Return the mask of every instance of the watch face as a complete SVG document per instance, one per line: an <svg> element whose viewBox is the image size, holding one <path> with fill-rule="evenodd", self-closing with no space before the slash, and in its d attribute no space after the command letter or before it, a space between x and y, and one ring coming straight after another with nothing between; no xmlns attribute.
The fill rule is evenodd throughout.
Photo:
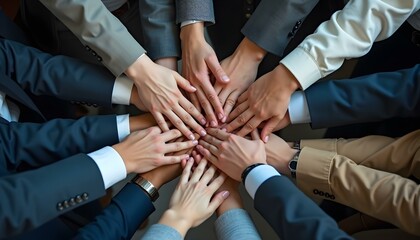
<svg viewBox="0 0 420 240"><path fill-rule="evenodd" d="M296 171L297 167L297 161L293 160L289 162L289 166L290 170L292 170Z"/></svg>

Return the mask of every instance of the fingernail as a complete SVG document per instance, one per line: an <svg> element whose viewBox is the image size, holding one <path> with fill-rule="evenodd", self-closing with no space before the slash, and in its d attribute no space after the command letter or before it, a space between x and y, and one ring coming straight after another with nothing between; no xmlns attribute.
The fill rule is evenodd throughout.
<svg viewBox="0 0 420 240"><path fill-rule="evenodd" d="M227 82L230 80L228 76L227 75L223 75L222 77L222 81Z"/></svg>
<svg viewBox="0 0 420 240"><path fill-rule="evenodd" d="M192 134L187 137L191 140L195 140L195 138L193 134Z"/></svg>
<svg viewBox="0 0 420 240"><path fill-rule="evenodd" d="M229 191L225 191L222 193L222 197L225 199L227 199L230 194Z"/></svg>
<svg viewBox="0 0 420 240"><path fill-rule="evenodd" d="M269 139L269 136L267 136L264 138L264 142L267 143Z"/></svg>
<svg viewBox="0 0 420 240"><path fill-rule="evenodd" d="M195 87L191 86L191 89L195 91L197 90Z"/></svg>
<svg viewBox="0 0 420 240"><path fill-rule="evenodd" d="M224 118L223 116L222 122L225 123L227 119L226 115Z"/></svg>
<svg viewBox="0 0 420 240"><path fill-rule="evenodd" d="M200 121L202 125L205 125L206 123L206 119L204 118L203 117Z"/></svg>
<svg viewBox="0 0 420 240"><path fill-rule="evenodd" d="M194 140L192 141L194 145L198 145L198 141L196 140Z"/></svg>
<svg viewBox="0 0 420 240"><path fill-rule="evenodd" d="M193 162L193 158L191 156L188 160L188 162L191 162L189 163Z"/></svg>
<svg viewBox="0 0 420 240"><path fill-rule="evenodd" d="M224 117L225 116L221 113L219 113L218 116L219 120L222 120Z"/></svg>
<svg viewBox="0 0 420 240"><path fill-rule="evenodd" d="M207 134L205 130L201 130L200 133L201 136L203 137Z"/></svg>
<svg viewBox="0 0 420 240"><path fill-rule="evenodd" d="M227 129L225 128L220 129L225 132L227 132Z"/></svg>
<svg viewBox="0 0 420 240"><path fill-rule="evenodd" d="M217 123L215 121L211 121L211 126L213 127L217 127Z"/></svg>

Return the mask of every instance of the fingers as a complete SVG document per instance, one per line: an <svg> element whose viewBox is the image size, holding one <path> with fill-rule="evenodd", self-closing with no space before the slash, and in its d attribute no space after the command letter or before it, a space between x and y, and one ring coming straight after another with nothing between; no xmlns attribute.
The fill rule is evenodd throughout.
<svg viewBox="0 0 420 240"><path fill-rule="evenodd" d="M212 198L212 199L208 207L211 212L213 212L222 204L224 200L228 198L230 194L229 191L223 191L218 193Z"/></svg>
<svg viewBox="0 0 420 240"><path fill-rule="evenodd" d="M212 154L215 156L218 156L219 155L219 151L217 147L213 145L208 143L208 142L201 140L199 142L201 146L208 150Z"/></svg>
<svg viewBox="0 0 420 240"><path fill-rule="evenodd" d="M191 93L196 91L197 89L191 85L189 81L184 78L176 72L174 71L172 71L172 73L176 81L178 86L186 91Z"/></svg>
<svg viewBox="0 0 420 240"><path fill-rule="evenodd" d="M251 136L252 140L259 140L260 139L259 136L258 129L257 128L255 129L251 132Z"/></svg>
<svg viewBox="0 0 420 240"><path fill-rule="evenodd" d="M225 117L224 116L222 105L213 87L210 82L211 81L202 81L201 84L201 88L204 92L207 98L210 102L214 109L217 114L217 118L220 120L221 120Z"/></svg>
<svg viewBox="0 0 420 240"><path fill-rule="evenodd" d="M207 163L207 161L203 159L204 160L201 160L197 167L195 169L190 179L190 182L198 182L203 174L204 171L206 167Z"/></svg>
<svg viewBox="0 0 420 240"><path fill-rule="evenodd" d="M247 101L240 104L237 104L237 105L228 117L227 122L230 122L248 109L248 103Z"/></svg>
<svg viewBox="0 0 420 240"><path fill-rule="evenodd" d="M206 59L205 60L207 65L212 73L215 77L218 82L225 83L229 82L230 79L229 78L221 66L215 54L213 55L212 55Z"/></svg>
<svg viewBox="0 0 420 240"><path fill-rule="evenodd" d="M201 112L201 106L200 104L197 96L196 93L189 93L189 95L191 102L198 111Z"/></svg>
<svg viewBox="0 0 420 240"><path fill-rule="evenodd" d="M248 133L254 129L259 125L259 123L255 125L255 120L252 122L248 121L254 117L254 113L250 110L247 110L241 114L237 117L231 122L227 125L225 127L228 132L231 132L238 128L242 126L244 126L245 130L249 129ZM243 136L245 135L240 135Z"/></svg>
<svg viewBox="0 0 420 240"><path fill-rule="evenodd" d="M228 140L228 139L231 134L227 132L220 129L214 128L207 128L207 130L208 134L222 141L224 141Z"/></svg>
<svg viewBox="0 0 420 240"><path fill-rule="evenodd" d="M176 155L168 156L164 156L161 161L159 165L160 166L174 164L179 163L184 159L188 159L190 156L187 154L181 154L183 155L174 156Z"/></svg>
<svg viewBox="0 0 420 240"><path fill-rule="evenodd" d="M204 173L200 180L200 182L204 183L204 184L208 185L208 183L210 183L213 178L213 176L214 176L216 172L216 168L214 166L210 166Z"/></svg>
<svg viewBox="0 0 420 240"><path fill-rule="evenodd" d="M205 112L210 124L210 126L215 127L217 127L217 119L212 107L212 106L200 86L197 86L197 91L196 93L201 106L204 110L204 112Z"/></svg>
<svg viewBox="0 0 420 240"><path fill-rule="evenodd" d="M225 116L229 116L234 107L239 96L239 92L237 91L233 91L227 96L226 96L225 100L222 101L224 105L224 110ZM224 92L226 91L222 91L222 94L225 95ZM221 96L218 97L221 98Z"/></svg>
<svg viewBox="0 0 420 240"><path fill-rule="evenodd" d="M241 94L237 100L237 103L240 104L244 102L248 99L249 94L249 90L247 90Z"/></svg>
<svg viewBox="0 0 420 240"><path fill-rule="evenodd" d="M188 181L191 173L191 169L193 165L194 162L192 158L189 158L186 164L184 169L183 170L182 175L181 175L179 184L186 184Z"/></svg>
<svg viewBox="0 0 420 240"><path fill-rule="evenodd" d="M241 136L243 137L247 135L252 131L257 128L262 121L264 121L254 115L250 120L246 122L246 123L239 132L235 133L239 136ZM247 114L246 116L248 116Z"/></svg>
<svg viewBox="0 0 420 240"><path fill-rule="evenodd" d="M160 112L151 112L156 121L156 122L162 131L167 132L165 131L169 131L169 129L168 125L165 120L163 116Z"/></svg>
<svg viewBox="0 0 420 240"><path fill-rule="evenodd" d="M175 152L180 151L182 150L191 148L197 145L198 143L197 139L192 141L178 142L170 143L166 144L166 152Z"/></svg>
<svg viewBox="0 0 420 240"><path fill-rule="evenodd" d="M176 129L171 129L173 130L170 130L166 132L161 133L161 137L164 142L169 142L167 141L175 140L177 138L181 137L182 135L180 131Z"/></svg>
<svg viewBox="0 0 420 240"><path fill-rule="evenodd" d="M168 111L165 115L172 123L177 129L181 131L181 133L189 139L192 140L196 139L195 138L192 132L188 129L184 123L174 112L170 111Z"/></svg>
<svg viewBox="0 0 420 240"><path fill-rule="evenodd" d="M203 127L194 120L194 118L198 121L203 125L207 122L204 116L184 97L182 97L179 102L180 106L181 107L178 107L174 108L175 113L189 126L202 136L204 136L206 133Z"/></svg>
<svg viewBox="0 0 420 240"><path fill-rule="evenodd" d="M217 139L217 138L210 135L206 135L203 139L210 144L214 146L219 148L222 142L221 140Z"/></svg>
<svg viewBox="0 0 420 240"><path fill-rule="evenodd" d="M200 145L199 145L196 147L199 152L203 155L205 159L207 159L211 162L217 166L218 166L218 161L216 156L215 156L208 150L202 146ZM201 161L203 161L202 159Z"/></svg>
<svg viewBox="0 0 420 240"><path fill-rule="evenodd" d="M277 118L273 117L266 123L261 132L261 139L266 143L268 142L269 138L269 136L277 125L279 124L281 120Z"/></svg>

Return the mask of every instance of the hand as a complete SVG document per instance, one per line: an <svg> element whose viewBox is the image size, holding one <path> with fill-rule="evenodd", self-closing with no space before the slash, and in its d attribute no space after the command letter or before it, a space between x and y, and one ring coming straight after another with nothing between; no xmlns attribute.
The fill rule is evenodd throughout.
<svg viewBox="0 0 420 240"><path fill-rule="evenodd" d="M266 163L266 155L264 147L264 143L260 140L256 131L252 133L253 140L248 140L242 137L213 128L208 130L208 134L198 142L201 144L196 147L199 152L204 155L205 158L209 160L222 171L235 180L241 181L241 175L245 168L255 163Z"/></svg>
<svg viewBox="0 0 420 240"><path fill-rule="evenodd" d="M287 110L291 95L299 86L297 79L281 64L272 71L262 76L262 77L252 84L250 88L240 96L236 107L232 112L228 119L229 124L225 127L229 132L243 126L237 134L240 136L245 136L253 130L263 122L267 120L261 132L261 138L264 142L268 142L268 136L284 117Z"/></svg>
<svg viewBox="0 0 420 240"><path fill-rule="evenodd" d="M266 53L264 49L261 48L246 38L244 38L232 55L222 61L221 66L230 77L230 81L226 83L215 82L214 88L219 98L222 105L223 105L225 117L221 122L226 122L226 116L230 116L229 115L235 105L238 98L255 80L258 70L259 65Z"/></svg>
<svg viewBox="0 0 420 240"><path fill-rule="evenodd" d="M134 172L141 173L149 171L163 165L178 163L183 159L189 158L189 155L185 154L170 156L165 156L166 153L175 152L185 149L191 148L197 144L196 140L192 141L171 143L165 143L182 135L178 130L172 130L162 133L158 127L152 127L147 129L131 133L124 141L113 146L113 147L119 154L122 158L125 164L128 173Z"/></svg>
<svg viewBox="0 0 420 240"><path fill-rule="evenodd" d="M211 166L206 170L207 162L206 160L202 160L195 169L193 173L190 172L194 162L192 158L190 158L185 167L178 184L170 200L170 207L163 215L159 222L160 224L164 224L172 227L178 231L183 237L191 227L197 226L210 217L219 205L229 196L229 192L225 191L219 193L215 195L216 190L222 185L226 177L223 173L216 177L215 178L216 171L215 167Z"/></svg>
<svg viewBox="0 0 420 240"><path fill-rule="evenodd" d="M218 119L221 120L225 117L222 106L212 85L210 79L210 74L213 74L217 82L226 83L230 80L220 65L216 55L213 49L206 41L204 37L204 28L203 23L196 23L182 27L180 36L182 45L182 75L191 82L191 84L198 90L195 92L190 94L192 103L198 108L201 106L204 110L211 126L216 127L218 123Z"/></svg>
<svg viewBox="0 0 420 240"><path fill-rule="evenodd" d="M161 66L163 66L174 71L177 71L177 59L174 57L165 57L167 58L163 58L157 59L156 58L155 63Z"/></svg>
<svg viewBox="0 0 420 240"><path fill-rule="evenodd" d="M219 216L228 211L232 209L243 208L243 204L238 190L239 184L239 182L232 179L233 178L227 177L225 181L221 187L219 188L217 192L227 191L230 193L229 198L228 198L220 205L216 211L217 215Z"/></svg>
<svg viewBox="0 0 420 240"><path fill-rule="evenodd" d="M138 91L136 86L134 85L131 92L130 100L130 104L132 104L138 108L138 109L142 111L147 112L148 110L144 104L141 100L138 94Z"/></svg>
<svg viewBox="0 0 420 240"><path fill-rule="evenodd" d="M290 161L298 151L295 149L291 148L290 144L286 142L281 138L273 134L270 134L269 141L265 144L265 148L267 156L267 163L272 166L281 173L286 175L291 176L290 171L288 165Z"/></svg>
<svg viewBox="0 0 420 240"><path fill-rule="evenodd" d="M137 60L127 69L126 73L129 78L133 80L137 88L139 97L144 106L151 112L159 126L164 131L169 131L169 127L164 118L165 115L171 123L186 136L193 141L193 134L184 123L185 123L201 135L206 135L205 131L194 119L194 118L204 124L205 120L204 116L184 97L178 87L179 86L188 92L194 92L195 88L191 86L187 80L183 78L176 72L156 64L152 62L148 56L142 56Z"/></svg>

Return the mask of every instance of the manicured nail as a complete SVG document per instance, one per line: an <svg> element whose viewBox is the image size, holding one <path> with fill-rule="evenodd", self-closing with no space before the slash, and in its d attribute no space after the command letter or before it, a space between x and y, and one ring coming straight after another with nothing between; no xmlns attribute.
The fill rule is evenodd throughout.
<svg viewBox="0 0 420 240"><path fill-rule="evenodd" d="M193 134L192 134L187 137L191 140L195 140L195 138Z"/></svg>
<svg viewBox="0 0 420 240"><path fill-rule="evenodd" d="M225 199L227 199L230 194L229 191L225 191L222 193L222 197Z"/></svg>
<svg viewBox="0 0 420 240"><path fill-rule="evenodd" d="M217 125L216 121L211 121L211 126L213 127L217 127Z"/></svg>
<svg viewBox="0 0 420 240"><path fill-rule="evenodd" d="M196 91L198 89L194 88L196 87L190 86L192 90Z"/></svg>
<svg viewBox="0 0 420 240"><path fill-rule="evenodd" d="M225 123L227 119L226 115L225 117L223 117L221 121L224 123Z"/></svg>
<svg viewBox="0 0 420 240"><path fill-rule="evenodd" d="M220 129L225 132L227 132L227 129L225 128Z"/></svg>
<svg viewBox="0 0 420 240"><path fill-rule="evenodd" d="M269 136L267 136L264 138L264 142L267 143L269 139Z"/></svg>
<svg viewBox="0 0 420 240"><path fill-rule="evenodd" d="M222 120L224 117L225 116L221 113L219 113L218 116L219 120Z"/></svg>
<svg viewBox="0 0 420 240"><path fill-rule="evenodd" d="M189 163L192 163L193 162L193 158L191 156L188 160Z"/></svg>
<svg viewBox="0 0 420 240"><path fill-rule="evenodd" d="M200 121L201 124L204 125L206 124L206 119L204 118L203 117Z"/></svg>
<svg viewBox="0 0 420 240"><path fill-rule="evenodd" d="M192 141L194 145L198 145L198 141L196 140L194 140Z"/></svg>
<svg viewBox="0 0 420 240"><path fill-rule="evenodd" d="M201 130L200 133L201 136L203 137L207 134L205 130Z"/></svg>
<svg viewBox="0 0 420 240"><path fill-rule="evenodd" d="M228 76L227 75L223 75L222 77L222 81L227 82L230 80Z"/></svg>

